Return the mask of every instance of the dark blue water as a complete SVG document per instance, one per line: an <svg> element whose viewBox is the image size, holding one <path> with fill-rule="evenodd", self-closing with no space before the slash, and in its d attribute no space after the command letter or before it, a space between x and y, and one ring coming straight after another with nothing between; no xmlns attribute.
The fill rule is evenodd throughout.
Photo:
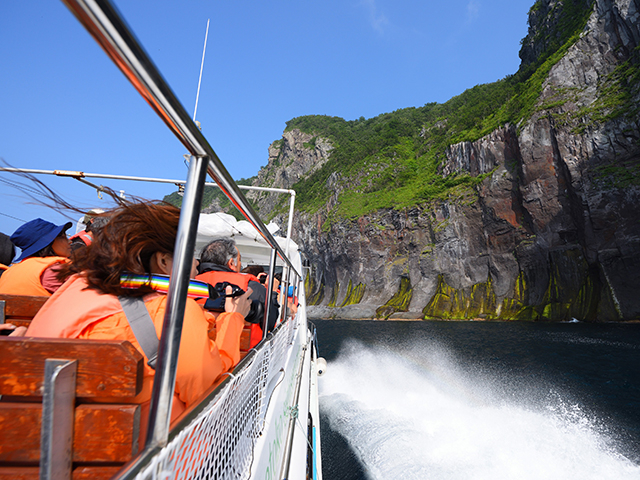
<svg viewBox="0 0 640 480"><path fill-rule="evenodd" d="M321 354L328 362L328 370L320 381L324 479L333 480L405 478L410 479L587 479L640 479L640 324L619 325L447 322L315 321Z"/></svg>

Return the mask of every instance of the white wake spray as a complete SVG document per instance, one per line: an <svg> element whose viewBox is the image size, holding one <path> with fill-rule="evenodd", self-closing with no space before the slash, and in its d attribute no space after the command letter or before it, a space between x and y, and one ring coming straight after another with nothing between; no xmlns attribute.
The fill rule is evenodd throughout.
<svg viewBox="0 0 640 480"><path fill-rule="evenodd" d="M504 480L577 480L640 479L640 467L616 452L605 432L577 406L564 404L560 396L544 394L546 401L534 400L523 406L522 399L505 398L505 394L487 372L462 370L447 351L435 345L419 345L407 350L392 351L381 347L372 348L352 341L329 366L320 383L320 405L332 428L345 438L363 465L370 479Z"/></svg>

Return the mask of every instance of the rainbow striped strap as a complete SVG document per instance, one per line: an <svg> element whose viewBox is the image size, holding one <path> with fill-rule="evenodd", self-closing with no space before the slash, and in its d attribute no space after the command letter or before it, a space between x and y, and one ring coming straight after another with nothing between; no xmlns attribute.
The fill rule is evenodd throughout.
<svg viewBox="0 0 640 480"><path fill-rule="evenodd" d="M120 285L124 288L131 289L138 289L143 286L149 286L154 290L160 293L168 294L170 277L166 275L152 274L135 274L126 272L121 275ZM191 298L208 298L210 295L210 286L205 282L194 280L190 280L187 296Z"/></svg>

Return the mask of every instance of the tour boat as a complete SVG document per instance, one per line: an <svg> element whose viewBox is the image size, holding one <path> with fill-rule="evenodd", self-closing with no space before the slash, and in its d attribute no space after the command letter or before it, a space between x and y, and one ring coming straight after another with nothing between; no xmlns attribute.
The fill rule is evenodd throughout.
<svg viewBox="0 0 640 480"><path fill-rule="evenodd" d="M68 7L187 149L190 154L188 177L184 191L172 273L151 401L146 443L134 457L111 478L124 479L322 479L318 400L318 378L327 366L319 356L314 328L307 320L303 276L303 264L295 243L291 238L294 192L290 191L291 204L287 236L280 238L273 235L274 229L265 225L245 198L197 126L191 119L115 9L107 0L64 0ZM264 265L268 271L270 292L276 268L282 272L282 292L295 288L299 305L296 315L289 315L286 301L282 302L279 324L267 334L266 321L263 325L264 337L217 386L170 425L170 417L182 319L184 313L191 260L197 247L212 237L221 235L235 238L244 263ZM238 223L229 216L202 217L199 230L200 207L207 173L246 219ZM61 465L51 453L60 439L43 406L40 478L64 478L71 465ZM83 181L92 176L81 172L55 171L31 171L73 177ZM135 179L131 177L101 175L108 178ZM8 340L2 345L13 345L20 340ZM156 179L144 179L178 183L182 182Z"/></svg>

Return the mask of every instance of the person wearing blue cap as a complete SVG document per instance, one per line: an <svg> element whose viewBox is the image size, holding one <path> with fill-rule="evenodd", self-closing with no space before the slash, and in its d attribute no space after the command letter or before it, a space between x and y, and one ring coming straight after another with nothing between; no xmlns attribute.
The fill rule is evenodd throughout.
<svg viewBox="0 0 640 480"><path fill-rule="evenodd" d="M72 225L71 221L62 225L56 225L41 218L37 218L19 227L10 238L14 245L21 249L21 254L12 266L8 268L0 278L0 294L50 296L61 284L56 278L56 272L58 267L67 260L71 252L66 232Z"/></svg>

